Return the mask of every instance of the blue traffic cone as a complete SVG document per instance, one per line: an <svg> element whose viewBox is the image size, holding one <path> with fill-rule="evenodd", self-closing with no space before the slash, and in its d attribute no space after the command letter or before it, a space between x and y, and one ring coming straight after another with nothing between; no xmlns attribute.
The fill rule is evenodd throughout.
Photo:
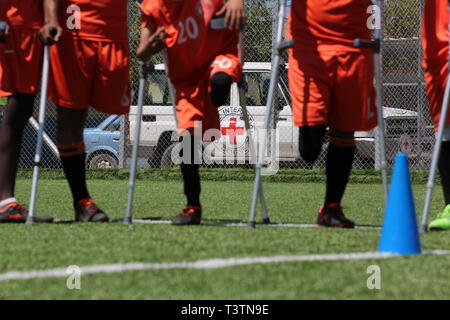
<svg viewBox="0 0 450 320"><path fill-rule="evenodd" d="M379 252L386 252L404 255L421 254L421 249L420 240L417 226L416 213L412 191L408 165L407 155L403 153L398 153L396 157L393 172L384 220L379 246Z"/></svg>

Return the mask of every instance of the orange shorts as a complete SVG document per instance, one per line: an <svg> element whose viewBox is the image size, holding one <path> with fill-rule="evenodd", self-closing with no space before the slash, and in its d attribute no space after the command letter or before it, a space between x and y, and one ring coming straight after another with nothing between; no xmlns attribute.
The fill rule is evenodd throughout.
<svg viewBox="0 0 450 320"><path fill-rule="evenodd" d="M305 126L326 125L337 130L350 132L372 130L377 124L377 119L374 82L374 72L373 55L371 51L365 50L361 52L323 52L317 53L311 52L303 53L290 50L288 76L293 108L294 125L300 127Z"/></svg>
<svg viewBox="0 0 450 320"><path fill-rule="evenodd" d="M226 73L232 78L232 82L238 82L242 76L242 67L238 57L232 54L226 54L217 56L209 69L208 75L196 83L187 85L188 84L175 85L175 89L177 94L176 99L176 105L178 124L178 129L179 133L185 130L191 130L201 125L202 129L202 134L209 129L220 129L220 120L217 107L212 102L210 96L211 88L210 83L210 79L215 73L222 72Z"/></svg>
<svg viewBox="0 0 450 320"><path fill-rule="evenodd" d="M128 43L104 42L75 39L69 34L64 34L59 43L51 47L51 63L52 75L49 86L49 96L56 105L67 108L82 110L91 106L104 113L113 114L128 114L131 101L131 94L129 74L130 70L129 63L129 50Z"/></svg>
<svg viewBox="0 0 450 320"><path fill-rule="evenodd" d="M8 96L14 93L35 94L39 84L41 73L43 50L43 44L38 38L37 30L29 29L10 29L9 33L6 37L6 42L0 44L0 96Z"/></svg>
<svg viewBox="0 0 450 320"><path fill-rule="evenodd" d="M430 112L434 125L436 132L438 129L439 123L441 110L443 101L448 74L448 65L445 61L439 68L437 65L434 67L430 67L425 70L426 92L430 105ZM450 112L448 112L446 122L446 126L450 125Z"/></svg>

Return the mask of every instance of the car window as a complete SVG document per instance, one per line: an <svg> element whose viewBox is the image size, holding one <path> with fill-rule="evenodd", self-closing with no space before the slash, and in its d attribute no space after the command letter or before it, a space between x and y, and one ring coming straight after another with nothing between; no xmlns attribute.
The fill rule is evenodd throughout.
<svg viewBox="0 0 450 320"><path fill-rule="evenodd" d="M270 72L245 72L243 77L244 81L243 85L244 87L246 102L248 106L266 106L267 102L268 92L270 84L271 74ZM278 97L282 97L284 96L278 86Z"/></svg>
<svg viewBox="0 0 450 320"><path fill-rule="evenodd" d="M120 129L120 117L118 117L104 129L106 130L104 131L119 131Z"/></svg>
<svg viewBox="0 0 450 320"><path fill-rule="evenodd" d="M167 78L165 72L160 70L156 70L155 72L151 73L148 79L148 85L145 100L145 104L148 105L171 106L172 104Z"/></svg>

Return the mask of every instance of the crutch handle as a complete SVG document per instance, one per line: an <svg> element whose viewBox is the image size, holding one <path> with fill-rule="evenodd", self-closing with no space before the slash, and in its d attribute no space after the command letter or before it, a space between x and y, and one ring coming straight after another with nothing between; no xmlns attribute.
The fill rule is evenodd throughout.
<svg viewBox="0 0 450 320"><path fill-rule="evenodd" d="M155 67L154 64L151 63L149 64L142 62L141 61L141 66L142 74L145 80L147 78L148 74L149 74L155 71Z"/></svg>
<svg viewBox="0 0 450 320"><path fill-rule="evenodd" d="M0 32L2 32L2 35L0 37L0 41L1 43L5 43L6 41L4 37L4 32L6 31L7 27L6 23L2 22L0 24Z"/></svg>
<svg viewBox="0 0 450 320"><path fill-rule="evenodd" d="M354 42L354 47L357 48L365 48L370 49L374 51L374 53L379 53L380 51L380 40L378 39L372 41L372 40L355 39Z"/></svg>
<svg viewBox="0 0 450 320"><path fill-rule="evenodd" d="M278 46L278 50L280 53L287 49L293 48L295 44L295 41L293 40L282 41Z"/></svg>
<svg viewBox="0 0 450 320"><path fill-rule="evenodd" d="M221 17L217 18L211 19L210 24L211 29L216 30L221 30L226 29L225 22L225 17ZM243 31L244 30L244 26L242 25L239 30L239 31Z"/></svg>

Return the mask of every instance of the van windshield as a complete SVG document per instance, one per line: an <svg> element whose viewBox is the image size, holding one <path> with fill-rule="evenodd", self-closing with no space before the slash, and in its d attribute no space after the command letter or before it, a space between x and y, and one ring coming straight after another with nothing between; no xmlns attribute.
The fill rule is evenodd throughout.
<svg viewBox="0 0 450 320"><path fill-rule="evenodd" d="M168 84L167 78L165 72L160 70L157 70L152 73L149 76L147 84L148 84L145 97L145 105L170 106L172 105L171 97Z"/></svg>

